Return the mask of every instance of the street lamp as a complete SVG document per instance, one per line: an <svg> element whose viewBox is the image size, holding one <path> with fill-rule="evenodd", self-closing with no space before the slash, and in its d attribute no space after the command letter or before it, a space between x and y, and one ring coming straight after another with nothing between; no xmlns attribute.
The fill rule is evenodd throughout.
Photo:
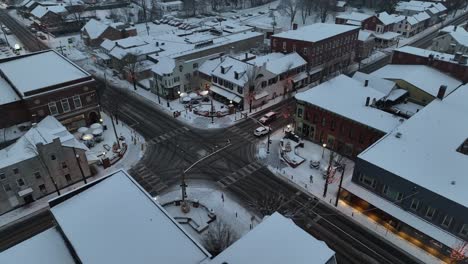
<svg viewBox="0 0 468 264"><path fill-rule="evenodd" d="M179 98L179 103L181 100L181 92L179 91L177 91Z"/></svg>
<svg viewBox="0 0 468 264"><path fill-rule="evenodd" d="M322 145L323 149L322 147L322 160L324 156L324 151L327 145L328 144L324 143Z"/></svg>

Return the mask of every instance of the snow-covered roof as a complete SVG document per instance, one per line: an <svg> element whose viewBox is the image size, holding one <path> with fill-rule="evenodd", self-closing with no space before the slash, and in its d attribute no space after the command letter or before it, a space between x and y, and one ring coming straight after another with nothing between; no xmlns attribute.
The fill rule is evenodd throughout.
<svg viewBox="0 0 468 264"><path fill-rule="evenodd" d="M407 45L399 48L395 49L395 51L406 53L428 58L429 56L433 55L435 59L453 62L454 56L455 55L429 50L423 49ZM457 63L459 62L454 62Z"/></svg>
<svg viewBox="0 0 468 264"><path fill-rule="evenodd" d="M56 228L50 228L4 251L0 252L0 263L8 264L9 263L15 263L19 264L34 263L61 264L75 264L74 260L67 248L65 242Z"/></svg>
<svg viewBox="0 0 468 264"><path fill-rule="evenodd" d="M226 57L221 59L222 61L216 68L212 70L211 75L225 80L240 86L243 87L248 82L249 74L251 74L253 70L254 66L253 64L244 62L234 58L230 57ZM238 78L236 78L236 71L238 74ZM224 73L222 72L224 68Z"/></svg>
<svg viewBox="0 0 468 264"><path fill-rule="evenodd" d="M286 55L279 53L273 53L263 56L259 56L252 60L247 61L258 66L265 64L267 70L273 74L278 75L286 72L289 70L297 68L306 65L307 63L298 53L293 52Z"/></svg>
<svg viewBox="0 0 468 264"><path fill-rule="evenodd" d="M347 3L346 1L337 1L336 4L337 7L345 7Z"/></svg>
<svg viewBox="0 0 468 264"><path fill-rule="evenodd" d="M108 52L110 52L115 46L116 48L116 42L108 39L104 39L104 40L100 45L101 48Z"/></svg>
<svg viewBox="0 0 468 264"><path fill-rule="evenodd" d="M0 150L0 169L31 158L36 157L36 145L40 143L45 144L51 143L55 138L59 138L62 146L69 147L74 147L88 151L88 148L80 142L71 134L67 130L58 120L51 116L47 116L34 127L33 127L13 144L6 148Z"/></svg>
<svg viewBox="0 0 468 264"><path fill-rule="evenodd" d="M387 65L376 71L371 73L371 75L382 78L392 80L403 80L433 96L437 96L439 89L441 85L447 85L447 90L446 95L450 93L462 84L460 81L444 73L425 65Z"/></svg>
<svg viewBox="0 0 468 264"><path fill-rule="evenodd" d="M95 39L99 37L109 26L105 24L94 19L90 19L84 26L81 31L85 30L90 38L91 39Z"/></svg>
<svg viewBox="0 0 468 264"><path fill-rule="evenodd" d="M396 38L401 35L400 33L388 31L383 33L378 33L374 32L373 34L376 39L391 40L395 39Z"/></svg>
<svg viewBox="0 0 468 264"><path fill-rule="evenodd" d="M311 25L302 27L296 30L292 30L277 34L272 36L289 39L294 39L303 41L316 42L338 35L344 33L359 29L359 27L355 26L332 24L320 23L316 23Z"/></svg>
<svg viewBox="0 0 468 264"><path fill-rule="evenodd" d="M370 106L365 105L367 96L371 101L375 98L377 101L383 98L385 94L369 86L365 87L363 82L355 80L344 75L340 75L332 79L306 91L298 93L294 96L298 100L303 101L334 113L354 121L375 129L386 133L391 131L397 126L401 124L400 118L398 117Z"/></svg>
<svg viewBox="0 0 468 264"><path fill-rule="evenodd" d="M450 26L443 29L444 32L446 32L451 35L453 39L459 44L463 46L468 46L468 31L466 31L463 27L459 26L455 28L454 26Z"/></svg>
<svg viewBox="0 0 468 264"><path fill-rule="evenodd" d="M426 20L430 19L430 16L425 12L422 12L415 14L413 17L419 21L420 22L426 21Z"/></svg>
<svg viewBox="0 0 468 264"><path fill-rule="evenodd" d="M294 224L294 222L278 213L275 213L265 219L251 231L225 250L212 260L208 262L204 262L204 264L221 264L225 263L240 264L255 264L259 263L280 264L288 263L301 264L311 263L324 264L334 257L335 252L328 247L324 242L316 239Z"/></svg>
<svg viewBox="0 0 468 264"><path fill-rule="evenodd" d="M4 78L0 78L0 105L2 105L11 103L22 100L21 99L21 97L16 93L14 89L13 90L9 84L8 84Z"/></svg>
<svg viewBox="0 0 468 264"><path fill-rule="evenodd" d="M75 190L68 194L65 198L59 197L55 200L50 201L51 211L56 221L82 263L152 263L193 264L201 262L210 258L210 254L203 249L152 197L127 174L123 171L119 171L109 176Z"/></svg>
<svg viewBox="0 0 468 264"><path fill-rule="evenodd" d="M396 7L396 11L403 11L407 10L412 11L419 11L421 12L427 10L431 8L435 8L441 12L446 11L447 9L443 4L430 2L412 0L408 2L402 1L399 2Z"/></svg>
<svg viewBox="0 0 468 264"><path fill-rule="evenodd" d="M409 17L407 17L406 20L410 25L415 25L419 23L419 22L415 17L411 16Z"/></svg>
<svg viewBox="0 0 468 264"><path fill-rule="evenodd" d="M0 61L0 70L3 74L2 78L7 78L17 91L24 97L28 96L28 93L39 89L68 82L88 77L91 75L58 53L53 50L48 51L20 56L7 60ZM43 66L47 64L47 68Z"/></svg>
<svg viewBox="0 0 468 264"><path fill-rule="evenodd" d="M368 81L368 85L386 95L390 94L390 92L394 89L396 85L395 82L380 78L373 75L361 72L357 72L353 75L353 79L358 81L364 84L367 79Z"/></svg>
<svg viewBox="0 0 468 264"><path fill-rule="evenodd" d="M357 21L361 22L367 19L372 17L374 15L371 15L363 13L355 12L351 12L353 13L345 13L337 16L336 18L348 20Z"/></svg>
<svg viewBox="0 0 468 264"><path fill-rule="evenodd" d="M52 6L45 6L39 5L31 11L31 13L34 17L41 18L49 12L51 12L57 14L62 14L67 13L67 11L64 6L60 5Z"/></svg>
<svg viewBox="0 0 468 264"><path fill-rule="evenodd" d="M373 37L373 32L361 30L359 31L358 40L361 41L367 41L369 38Z"/></svg>
<svg viewBox="0 0 468 264"><path fill-rule="evenodd" d="M468 84L457 89L442 100L434 100L403 124L363 152L358 157L385 170L466 207L468 207L468 193L465 188L468 184L468 178L465 174L468 170L468 156L456 151L468 137L468 123L466 117L468 110ZM395 137L396 133L400 133L400 138Z"/></svg>
<svg viewBox="0 0 468 264"><path fill-rule="evenodd" d="M382 12L377 15L378 19L385 25L389 25L397 23L404 20L405 18L405 16L393 14L389 14L386 12Z"/></svg>
<svg viewBox="0 0 468 264"><path fill-rule="evenodd" d="M152 67L152 72L156 73L160 75L168 74L172 73L175 67L175 60L169 57L161 57L157 63Z"/></svg>

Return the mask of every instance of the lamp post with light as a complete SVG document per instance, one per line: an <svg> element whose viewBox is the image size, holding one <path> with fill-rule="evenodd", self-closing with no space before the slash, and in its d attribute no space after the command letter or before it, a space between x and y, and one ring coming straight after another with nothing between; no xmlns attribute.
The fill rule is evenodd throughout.
<svg viewBox="0 0 468 264"><path fill-rule="evenodd" d="M327 145L328 144L324 143L322 145L322 160L324 156L324 152Z"/></svg>

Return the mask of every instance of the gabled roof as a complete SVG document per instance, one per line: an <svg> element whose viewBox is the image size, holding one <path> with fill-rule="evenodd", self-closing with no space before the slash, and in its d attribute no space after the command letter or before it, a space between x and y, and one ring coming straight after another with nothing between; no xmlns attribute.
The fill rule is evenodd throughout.
<svg viewBox="0 0 468 264"><path fill-rule="evenodd" d="M60 5L52 6L43 6L39 5L31 11L31 14L36 17L40 19L41 18L49 12L51 12L57 14L63 14L67 13L67 11L64 6Z"/></svg>
<svg viewBox="0 0 468 264"><path fill-rule="evenodd" d="M108 25L107 25L94 19L91 19L83 26L82 31L85 30L90 38L91 39L96 39L101 36L101 34L110 26Z"/></svg>
<svg viewBox="0 0 468 264"><path fill-rule="evenodd" d="M378 14L377 18L385 25L389 25L397 23L403 21L405 18L405 16L393 14L389 14L386 12L382 12Z"/></svg>
<svg viewBox="0 0 468 264"><path fill-rule="evenodd" d="M386 95L387 95L395 88L396 84L395 82L380 78L373 75L361 72L357 72L353 75L353 79L358 81L364 84L367 79L368 81L368 85L381 92Z"/></svg>
<svg viewBox="0 0 468 264"><path fill-rule="evenodd" d="M72 147L88 151L88 148L76 139L73 135L69 133L63 125L52 116L47 116L34 127L33 127L20 138L12 145L4 149L0 150L0 169L34 157L37 155L36 145L40 143L45 144L51 143L54 139L59 138L62 146L68 147Z"/></svg>
<svg viewBox="0 0 468 264"><path fill-rule="evenodd" d="M336 18L340 18L341 19L357 21L362 22L365 20L370 18L374 16L372 15L371 15L363 13L355 12L351 12L353 13L347 13L336 16Z"/></svg>
<svg viewBox="0 0 468 264"><path fill-rule="evenodd" d="M78 257L82 263L160 263L183 264L197 264L210 258L210 254L189 235L145 190L124 171L118 171L111 175L98 180L75 190L50 202L50 209L57 223Z"/></svg>
<svg viewBox="0 0 468 264"><path fill-rule="evenodd" d="M430 19L430 16L425 12L421 12L419 13L414 15L413 17L419 21L420 22L426 21L426 20Z"/></svg>

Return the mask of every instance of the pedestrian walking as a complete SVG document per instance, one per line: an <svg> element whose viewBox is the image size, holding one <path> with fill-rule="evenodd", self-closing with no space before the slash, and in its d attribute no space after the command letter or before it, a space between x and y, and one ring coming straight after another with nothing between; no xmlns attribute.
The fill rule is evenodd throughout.
<svg viewBox="0 0 468 264"><path fill-rule="evenodd" d="M236 219L238 215L236 211L235 213Z"/></svg>
<svg viewBox="0 0 468 264"><path fill-rule="evenodd" d="M312 185L313 181L313 175L310 175L310 182Z"/></svg>
<svg viewBox="0 0 468 264"><path fill-rule="evenodd" d="M230 139L227 139L227 143L230 144L231 143Z"/></svg>
<svg viewBox="0 0 468 264"><path fill-rule="evenodd" d="M222 192L221 196L223 204L224 202L224 196Z"/></svg>

